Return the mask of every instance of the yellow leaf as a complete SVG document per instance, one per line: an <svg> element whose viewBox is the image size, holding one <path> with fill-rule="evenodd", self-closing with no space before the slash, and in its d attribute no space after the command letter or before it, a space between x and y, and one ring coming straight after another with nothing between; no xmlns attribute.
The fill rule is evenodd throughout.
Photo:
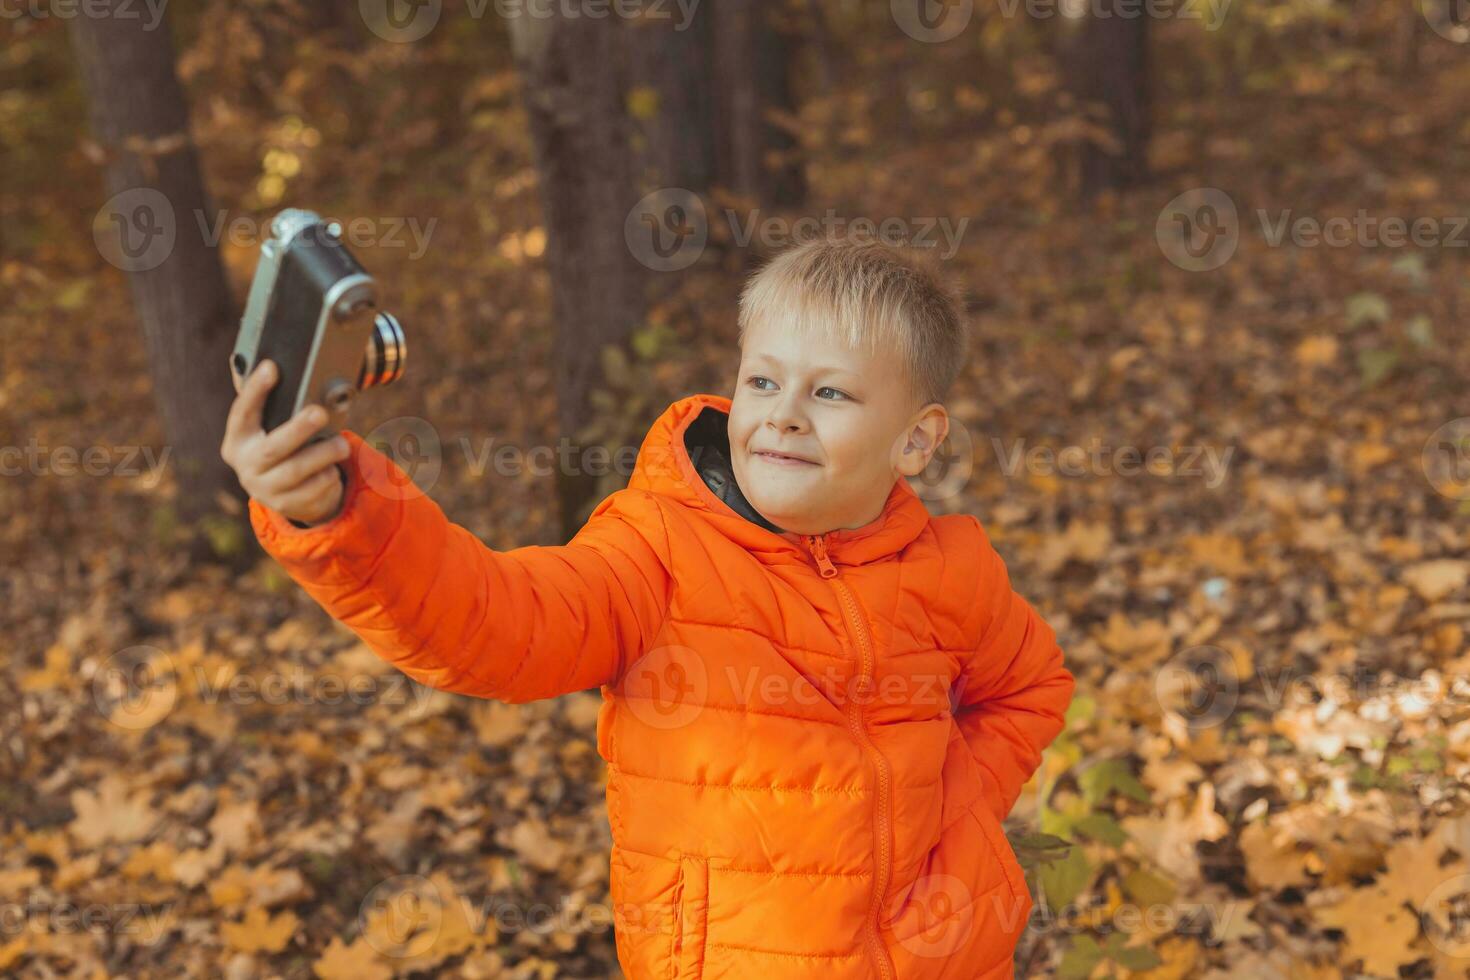
<svg viewBox="0 0 1470 980"><path fill-rule="evenodd" d="M1298 363L1308 367L1316 367L1332 363L1336 359L1339 348L1337 340L1330 336L1314 336L1303 339L1296 347L1295 354Z"/></svg>
<svg viewBox="0 0 1470 980"><path fill-rule="evenodd" d="M49 648L45 654L45 666L41 669L28 672L21 677L20 688L24 692L50 691L61 687L73 678L71 654L64 646L57 644Z"/></svg>
<svg viewBox="0 0 1470 980"><path fill-rule="evenodd" d="M650 119L657 115L659 108L659 94L654 88L646 87L634 87L627 95L627 107L629 112L634 118L642 120Z"/></svg>
<svg viewBox="0 0 1470 980"><path fill-rule="evenodd" d="M11 942L0 946L0 970L5 970L19 960L28 950L30 943L30 934L23 932Z"/></svg>
<svg viewBox="0 0 1470 980"><path fill-rule="evenodd" d="M1446 559L1424 562L1406 568L1402 574L1403 580L1427 602L1433 603L1463 588L1470 579L1470 562Z"/></svg>
<svg viewBox="0 0 1470 980"><path fill-rule="evenodd" d="M1344 932L1344 944L1340 950L1340 962L1347 966L1361 958L1364 971L1383 976L1397 977L1400 966L1420 958L1420 954L1409 949L1421 930L1417 918L1400 906L1380 887L1351 890L1341 902L1316 911L1318 922Z"/></svg>
<svg viewBox="0 0 1470 980"><path fill-rule="evenodd" d="M227 922L220 926L221 938L234 949L248 953L263 951L273 953L283 950L298 928L299 920L293 912L285 911L273 917L262 908L257 907L249 910L239 923Z"/></svg>
<svg viewBox="0 0 1470 980"><path fill-rule="evenodd" d="M323 954L313 965L313 971L320 980L390 980L393 972L385 966L382 960L365 939L360 938L350 946L343 943L339 937L333 937Z"/></svg>
<svg viewBox="0 0 1470 980"><path fill-rule="evenodd" d="M72 792L71 801L76 817L68 827L72 835L85 846L94 847L110 840L124 842L139 840L149 833L157 821L157 815L149 805L147 791L141 791L129 797L122 779L115 775L109 775L102 780L97 792L79 789Z"/></svg>

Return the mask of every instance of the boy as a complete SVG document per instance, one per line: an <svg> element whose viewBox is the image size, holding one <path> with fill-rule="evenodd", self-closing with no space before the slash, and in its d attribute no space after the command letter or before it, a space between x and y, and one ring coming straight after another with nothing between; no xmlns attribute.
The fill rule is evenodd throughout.
<svg viewBox="0 0 1470 980"><path fill-rule="evenodd" d="M903 252L868 239L811 240L779 255L750 279L740 299L741 360L733 398L697 394L670 405L643 441L628 488L606 497L568 545L495 552L448 519L427 496L373 491L392 464L353 434L295 453L320 423L299 416L268 435L259 432L259 409L272 377L251 377L233 406L223 452L252 496L250 514L261 543L320 604L411 678L444 690L517 703L600 686L598 749L608 766L612 896L619 963L631 980L1006 977L1033 901L1000 825L1061 726L1074 686L1051 629L1010 586L1004 565L973 516L931 517L905 479L920 474L949 429L943 400L967 346L961 317L947 289Z"/></svg>

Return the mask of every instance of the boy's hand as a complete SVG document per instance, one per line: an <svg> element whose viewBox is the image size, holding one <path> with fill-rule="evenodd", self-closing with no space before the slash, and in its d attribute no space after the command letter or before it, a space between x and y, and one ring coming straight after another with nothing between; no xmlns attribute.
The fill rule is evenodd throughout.
<svg viewBox="0 0 1470 980"><path fill-rule="evenodd" d="M350 446L341 435L301 448L328 420L326 409L319 405L309 405L268 434L262 427L262 411L267 394L277 381L276 364L264 359L244 382L232 369L237 396L231 407L220 452L250 496L288 519L307 525L323 523L336 515L344 496L343 483L336 464L350 456Z"/></svg>

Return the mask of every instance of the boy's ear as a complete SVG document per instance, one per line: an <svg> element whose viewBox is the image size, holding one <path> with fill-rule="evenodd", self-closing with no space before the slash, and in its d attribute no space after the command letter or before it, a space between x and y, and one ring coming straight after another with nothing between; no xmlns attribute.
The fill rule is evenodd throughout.
<svg viewBox="0 0 1470 980"><path fill-rule="evenodd" d="M903 476L910 477L920 475L928 465L934 454L947 436L949 428L949 417L943 406L936 402L924 407L908 427L897 455L896 467Z"/></svg>

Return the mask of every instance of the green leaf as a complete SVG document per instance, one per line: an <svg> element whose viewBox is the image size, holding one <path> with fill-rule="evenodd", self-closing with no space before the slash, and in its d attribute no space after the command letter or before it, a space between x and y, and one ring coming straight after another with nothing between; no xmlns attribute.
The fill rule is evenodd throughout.
<svg viewBox="0 0 1470 980"><path fill-rule="evenodd" d="M1094 811L1086 800L1074 795L1070 795L1062 801L1061 806L1050 806L1040 814L1039 826L1042 832L1070 840L1074 838L1076 823Z"/></svg>
<svg viewBox="0 0 1470 980"><path fill-rule="evenodd" d="M1370 349L1358 352L1358 363L1363 385L1368 388L1376 385L1390 373L1398 363L1400 356L1397 350Z"/></svg>
<svg viewBox="0 0 1470 980"><path fill-rule="evenodd" d="M1421 314L1412 318L1406 326L1406 332L1411 341L1421 349L1431 347L1434 342L1433 324L1428 316Z"/></svg>
<svg viewBox="0 0 1470 980"><path fill-rule="evenodd" d="M1142 869L1135 869L1126 875L1121 883L1124 892L1135 901L1142 905L1164 905L1170 903L1177 891L1174 881Z"/></svg>
<svg viewBox="0 0 1470 980"><path fill-rule="evenodd" d="M1153 948L1149 946L1126 946L1129 936L1123 932L1114 932L1108 938L1104 950L1109 958L1130 971L1143 971L1158 966L1162 961Z"/></svg>
<svg viewBox="0 0 1470 980"><path fill-rule="evenodd" d="M1096 812L1077 822L1076 829L1091 839L1117 847L1123 845L1127 839L1127 835L1116 821L1106 813Z"/></svg>
<svg viewBox="0 0 1470 980"><path fill-rule="evenodd" d="M1057 976L1063 980L1084 980L1091 975L1096 966L1102 959L1102 949L1091 935L1080 934L1073 937L1058 966Z"/></svg>
<svg viewBox="0 0 1470 980"><path fill-rule="evenodd" d="M602 352L602 366L604 375L610 386L616 389L626 389L630 387L631 372L630 365L626 352L619 346L614 344L610 344L603 347Z"/></svg>
<svg viewBox="0 0 1470 980"><path fill-rule="evenodd" d="M1028 871L1057 862L1066 856L1074 846L1071 842L1050 834L1041 833L1024 835L1010 841L1019 863Z"/></svg>
<svg viewBox="0 0 1470 980"><path fill-rule="evenodd" d="M1073 847L1063 859L1042 867L1038 874L1047 905L1054 910L1069 906L1088 886L1096 872L1081 847Z"/></svg>
<svg viewBox="0 0 1470 980"><path fill-rule="evenodd" d="M1075 723L1085 723L1091 720L1096 714L1096 701L1091 695L1080 695L1073 698L1066 711L1064 717L1065 728L1073 728Z"/></svg>
<svg viewBox="0 0 1470 980"><path fill-rule="evenodd" d="M1346 304L1347 321L1350 328L1355 328L1366 323L1382 323L1387 321L1390 315L1389 303L1381 295L1366 292L1354 294L1347 299Z"/></svg>
<svg viewBox="0 0 1470 980"><path fill-rule="evenodd" d="M214 554L219 557L225 558L238 554L244 549L246 541L245 530L241 522L234 518L222 515L207 515L200 522L201 528L207 539Z"/></svg>
<svg viewBox="0 0 1470 980"><path fill-rule="evenodd" d="M86 279L75 279L62 288L55 298L56 305L61 309L69 312L78 310L86 304L91 288L91 281Z"/></svg>
<svg viewBox="0 0 1470 980"><path fill-rule="evenodd" d="M1085 770L1077 779L1087 801L1095 805L1103 800L1112 792L1118 792L1144 803L1150 803L1149 793L1135 778L1125 762L1120 759L1106 759Z"/></svg>
<svg viewBox="0 0 1470 980"><path fill-rule="evenodd" d="M1427 282L1428 278L1425 261L1419 253L1408 253L1395 261L1391 266L1394 271L1407 277L1417 286L1422 286Z"/></svg>

